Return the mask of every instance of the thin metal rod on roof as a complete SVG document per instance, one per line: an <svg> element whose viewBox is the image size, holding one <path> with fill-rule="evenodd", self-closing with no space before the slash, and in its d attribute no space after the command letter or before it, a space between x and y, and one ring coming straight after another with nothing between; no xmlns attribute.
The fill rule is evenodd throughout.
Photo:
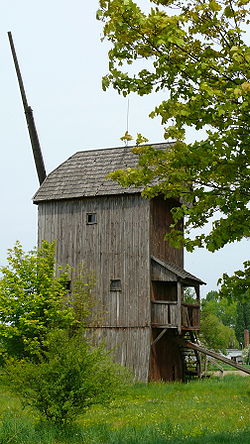
<svg viewBox="0 0 250 444"><path fill-rule="evenodd" d="M130 100L128 97L127 106L127 110L126 125L126 133L129 134L129 121L130 105ZM125 140L125 146L128 146L128 140Z"/></svg>
<svg viewBox="0 0 250 444"><path fill-rule="evenodd" d="M28 104L23 82L16 53L12 36L11 32L8 32L8 36L12 53L13 58L18 80L19 85L22 98L23 105L30 137L34 159L39 180L39 183L42 184L46 177L46 172L43 158L40 144L38 134L37 132L32 109Z"/></svg>
<svg viewBox="0 0 250 444"><path fill-rule="evenodd" d="M130 104L130 100L128 97L127 108L127 116L126 129L128 133L129 131L129 120Z"/></svg>

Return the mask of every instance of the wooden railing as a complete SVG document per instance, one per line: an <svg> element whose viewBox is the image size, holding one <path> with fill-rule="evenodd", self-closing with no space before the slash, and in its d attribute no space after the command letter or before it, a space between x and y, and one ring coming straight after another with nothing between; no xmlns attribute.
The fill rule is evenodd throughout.
<svg viewBox="0 0 250 444"><path fill-rule="evenodd" d="M178 317L177 302L173 301L174 302L166 301L155 301L151 303L151 320L152 326L162 326L171 328L175 328L178 324Z"/></svg>
<svg viewBox="0 0 250 444"><path fill-rule="evenodd" d="M153 327L176 328L183 330L199 330L200 322L200 304L193 304L181 303L180 309L177 301L151 301L151 323Z"/></svg>
<svg viewBox="0 0 250 444"><path fill-rule="evenodd" d="M182 303L181 306L181 325L182 329L186 329L190 330L191 329L195 330L199 330L200 326L200 305L196 304Z"/></svg>

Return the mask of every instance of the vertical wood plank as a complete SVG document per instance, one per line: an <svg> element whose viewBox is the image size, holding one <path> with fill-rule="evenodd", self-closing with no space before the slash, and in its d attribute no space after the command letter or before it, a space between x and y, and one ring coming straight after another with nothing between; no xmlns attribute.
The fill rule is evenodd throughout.
<svg viewBox="0 0 250 444"><path fill-rule="evenodd" d="M181 312L182 294L182 287L180 282L178 280L177 285L177 321L178 333L181 334Z"/></svg>

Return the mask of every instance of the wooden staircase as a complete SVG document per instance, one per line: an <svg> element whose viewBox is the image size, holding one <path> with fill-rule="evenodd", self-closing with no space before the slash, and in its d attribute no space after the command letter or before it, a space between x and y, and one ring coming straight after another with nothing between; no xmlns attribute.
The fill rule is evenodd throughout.
<svg viewBox="0 0 250 444"><path fill-rule="evenodd" d="M180 347L182 356L184 381L186 382L192 379L196 378L200 378L201 374L201 366L200 355L198 351L185 346L186 341L188 342L197 343L197 338L196 333L188 330L182 338L182 342Z"/></svg>

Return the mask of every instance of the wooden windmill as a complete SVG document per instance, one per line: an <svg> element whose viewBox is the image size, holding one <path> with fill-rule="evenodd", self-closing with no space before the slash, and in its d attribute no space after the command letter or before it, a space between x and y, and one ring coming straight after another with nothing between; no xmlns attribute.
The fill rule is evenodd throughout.
<svg viewBox="0 0 250 444"><path fill-rule="evenodd" d="M79 263L84 262L88 270L95 273L96 281L96 294L104 310L105 315L101 323L89 326L97 340L105 340L108 348L112 348L116 361L132 369L137 379L142 381L157 380L184 380L187 374L186 358L187 348L194 350L194 359L196 375L200 372L199 364L198 345L194 343L195 336L199 329L200 301L199 289L203 282L192 274L184 270L183 257L183 249L176 249L164 240L164 234L168 232L173 221L171 209L180 204L174 199L164 199L162 195L147 201L141 195L142 188L130 187L124 188L107 178L107 174L119 168L134 167L138 164L138 155L134 154L129 147L111 148L77 152L47 176L45 170L38 138L31 109L28 105L11 35L9 32L11 45L19 82L40 184L40 187L34 197L34 202L38 207L38 243L44 240L57 242L56 260L59 265L69 264L75 269ZM193 288L196 299L192 303L185 301L185 290L188 286ZM170 148L168 144L155 144L153 148L162 150Z"/></svg>

